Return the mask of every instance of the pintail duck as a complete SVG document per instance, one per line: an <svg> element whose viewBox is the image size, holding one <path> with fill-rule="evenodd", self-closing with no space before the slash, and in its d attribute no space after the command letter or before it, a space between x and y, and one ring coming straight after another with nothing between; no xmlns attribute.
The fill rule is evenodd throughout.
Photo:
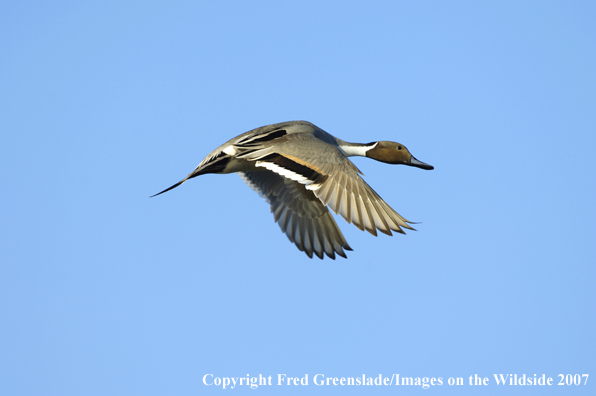
<svg viewBox="0 0 596 396"><path fill-rule="evenodd" d="M335 137L307 121L291 121L264 126L244 133L228 141L213 151L184 179L154 196L162 194L197 176L209 173L223 174L239 173L243 180L269 203L275 220L291 242L311 258L315 254L322 259L325 255L335 260L335 253L346 258L345 250L352 250L349 246L329 211L328 207L361 230L366 230L376 236L378 231L388 235L394 231L406 234L401 228L414 229L407 223L411 223L396 212L361 178L359 169L347 158L351 156L361 156L392 164L402 164L430 170L434 167L416 159L403 144L387 141L382 141L365 144L349 143Z"/></svg>

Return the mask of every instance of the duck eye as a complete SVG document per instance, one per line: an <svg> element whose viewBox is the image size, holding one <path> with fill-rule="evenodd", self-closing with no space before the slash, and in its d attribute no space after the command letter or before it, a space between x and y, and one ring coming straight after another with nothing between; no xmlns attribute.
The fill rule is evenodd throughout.
<svg viewBox="0 0 596 396"><path fill-rule="evenodd" d="M398 150L402 150L402 146L398 146L398 148L397 146Z"/></svg>

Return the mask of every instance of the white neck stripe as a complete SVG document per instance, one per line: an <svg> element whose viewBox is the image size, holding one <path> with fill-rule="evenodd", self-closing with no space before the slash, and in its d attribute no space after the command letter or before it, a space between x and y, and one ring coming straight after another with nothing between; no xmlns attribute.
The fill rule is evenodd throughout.
<svg viewBox="0 0 596 396"><path fill-rule="evenodd" d="M378 143L379 142L376 142L371 145L341 145L339 146L342 151L347 157L354 156L366 156L366 152L367 152L372 149L375 148Z"/></svg>

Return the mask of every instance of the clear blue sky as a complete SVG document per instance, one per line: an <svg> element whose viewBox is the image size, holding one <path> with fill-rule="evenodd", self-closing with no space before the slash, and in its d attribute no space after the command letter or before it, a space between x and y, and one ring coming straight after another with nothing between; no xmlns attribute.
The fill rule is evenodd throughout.
<svg viewBox="0 0 596 396"><path fill-rule="evenodd" d="M0 235L0 395L177 395L222 394L222 388L202 384L203 376L309 375L310 386L238 388L225 394L415 394L419 388L314 386L313 376L347 377L374 376L443 377L444 385L423 391L438 394L596 394L595 236L596 64L596 6L591 1L399 2L252 1L88 2L5 1L0 10L0 173L3 186ZM274 223L267 204L235 175L205 175L157 198L147 198L185 177L215 146L258 125L305 118L346 141L394 140L406 145L418 159L436 166L432 172L355 158L367 181L398 212L421 225L407 235L373 237L336 218L353 250L347 260L311 260L292 245ZM500 389L491 376L496 373L529 374L591 374L586 386ZM490 376L488 387L447 386L447 377Z"/></svg>

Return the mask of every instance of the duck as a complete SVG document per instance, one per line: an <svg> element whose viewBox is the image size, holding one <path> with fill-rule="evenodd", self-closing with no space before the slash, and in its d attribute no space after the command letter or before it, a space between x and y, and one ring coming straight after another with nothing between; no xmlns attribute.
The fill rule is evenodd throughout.
<svg viewBox="0 0 596 396"><path fill-rule="evenodd" d="M401 164L432 171L434 167L416 159L403 144L390 141L378 141L366 144L345 142L307 121L290 121L263 126L244 133L229 140L208 154L194 170L179 182L152 196L161 195L200 175L238 173L244 182L267 201L276 222L290 241L310 258L315 255L322 260L325 255L334 260L337 255L347 259L345 251L352 251L329 210L339 215L348 223L377 237L377 231L390 236L394 232L405 234L404 229L415 230L410 224L415 224L400 215L383 200L362 178L363 174L348 157L356 156L365 157L389 164Z"/></svg>

